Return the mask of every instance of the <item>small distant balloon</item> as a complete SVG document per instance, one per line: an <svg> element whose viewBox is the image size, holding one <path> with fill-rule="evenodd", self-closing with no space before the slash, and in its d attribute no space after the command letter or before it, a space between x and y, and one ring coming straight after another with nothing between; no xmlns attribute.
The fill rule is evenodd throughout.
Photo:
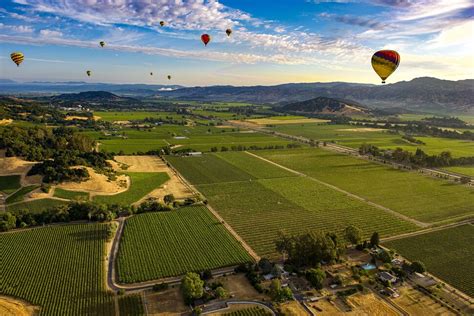
<svg viewBox="0 0 474 316"><path fill-rule="evenodd" d="M229 37L232 33L232 29L228 28L226 31L227 36Z"/></svg>
<svg viewBox="0 0 474 316"><path fill-rule="evenodd" d="M207 45L211 40L211 36L208 34L202 34L201 37L202 42L205 44L206 47Z"/></svg>
<svg viewBox="0 0 474 316"><path fill-rule="evenodd" d="M371 63L374 70L379 76L382 80L382 83L385 83L385 81L397 68L399 64L400 60L400 56L397 51L391 50L380 50L375 53L372 57Z"/></svg>
<svg viewBox="0 0 474 316"><path fill-rule="evenodd" d="M153 72L150 72L150 76L153 76Z"/></svg>
<svg viewBox="0 0 474 316"><path fill-rule="evenodd" d="M105 42L104 41L100 41L99 44L102 48L103 47L105 46Z"/></svg>
<svg viewBox="0 0 474 316"><path fill-rule="evenodd" d="M87 76L89 76L90 77L92 72L89 70L86 71Z"/></svg>
<svg viewBox="0 0 474 316"><path fill-rule="evenodd" d="M10 55L12 60L19 68L20 64L24 61L24 54L20 52L14 52Z"/></svg>
<svg viewBox="0 0 474 316"><path fill-rule="evenodd" d="M164 21L160 21L159 23L162 28L165 24L165 22Z"/></svg>
<svg viewBox="0 0 474 316"><path fill-rule="evenodd" d="M171 75L169 75L167 76L168 80L171 80Z"/></svg>

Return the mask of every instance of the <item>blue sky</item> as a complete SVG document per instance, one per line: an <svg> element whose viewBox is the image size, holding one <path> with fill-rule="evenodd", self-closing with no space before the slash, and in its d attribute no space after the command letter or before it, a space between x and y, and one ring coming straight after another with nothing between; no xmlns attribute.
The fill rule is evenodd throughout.
<svg viewBox="0 0 474 316"><path fill-rule="evenodd" d="M196 85L229 84L236 85L273 84L291 82L343 81L373 83L380 82L370 65L371 54L380 49L395 49L401 54L400 68L387 80L393 82L425 76L456 80L474 77L474 0L360 0L319 1L315 0L224 0L220 1L190 0L1 0L0 15L0 77L22 81L78 81L128 83L171 83L191 86ZM25 62L17 69L8 56L15 50L25 53ZM206 48L200 41L201 33L209 33L213 38ZM233 34L229 38L225 33L226 28L232 28ZM107 46L101 49L97 43L103 39ZM85 75L86 70L92 70L92 78ZM161 20L166 22L165 28L158 25ZM171 82L166 79L167 74L174 76Z"/></svg>

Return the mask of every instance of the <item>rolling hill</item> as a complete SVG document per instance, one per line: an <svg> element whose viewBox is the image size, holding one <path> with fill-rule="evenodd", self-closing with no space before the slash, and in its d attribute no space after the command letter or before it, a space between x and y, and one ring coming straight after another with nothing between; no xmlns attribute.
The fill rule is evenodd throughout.
<svg viewBox="0 0 474 316"><path fill-rule="evenodd" d="M370 110L366 107L352 101L336 99L332 98L324 97L319 97L308 100L292 103L286 105L281 108L282 111L300 113L315 114L313 113L330 114L342 115L359 114L369 114Z"/></svg>

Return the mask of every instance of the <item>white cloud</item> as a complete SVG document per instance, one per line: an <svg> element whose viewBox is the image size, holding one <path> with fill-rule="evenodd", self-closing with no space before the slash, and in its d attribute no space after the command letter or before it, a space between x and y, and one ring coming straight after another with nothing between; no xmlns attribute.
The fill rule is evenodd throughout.
<svg viewBox="0 0 474 316"><path fill-rule="evenodd" d="M0 29L8 30L15 33L31 33L35 30L32 27L24 25L6 25L2 23L0 23Z"/></svg>
<svg viewBox="0 0 474 316"><path fill-rule="evenodd" d="M43 37L49 37L58 38L63 36L63 33L59 31L55 30L43 29L44 30L40 30L39 35Z"/></svg>

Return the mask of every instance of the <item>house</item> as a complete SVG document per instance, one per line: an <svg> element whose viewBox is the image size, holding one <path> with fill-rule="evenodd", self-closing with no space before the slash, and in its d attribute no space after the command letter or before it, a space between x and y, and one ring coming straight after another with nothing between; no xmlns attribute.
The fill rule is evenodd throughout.
<svg viewBox="0 0 474 316"><path fill-rule="evenodd" d="M383 282L387 282L394 283L397 281L397 277L396 277L391 274L387 272L383 271L378 274L378 278Z"/></svg>

